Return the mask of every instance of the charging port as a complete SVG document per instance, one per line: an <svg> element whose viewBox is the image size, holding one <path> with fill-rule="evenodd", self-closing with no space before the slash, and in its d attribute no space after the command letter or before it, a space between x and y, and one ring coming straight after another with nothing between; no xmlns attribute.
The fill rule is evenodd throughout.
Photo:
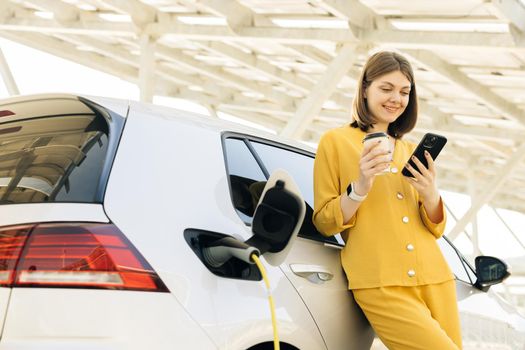
<svg viewBox="0 0 525 350"><path fill-rule="evenodd" d="M230 236L210 231L195 229L186 229L184 232L185 239L194 252L207 268L211 272L216 275L221 277L256 281L260 281L262 277L257 267L253 263L249 263L233 256L220 265L214 263L210 264L205 257L204 249L207 247L211 247L216 246L225 240L237 240Z"/></svg>

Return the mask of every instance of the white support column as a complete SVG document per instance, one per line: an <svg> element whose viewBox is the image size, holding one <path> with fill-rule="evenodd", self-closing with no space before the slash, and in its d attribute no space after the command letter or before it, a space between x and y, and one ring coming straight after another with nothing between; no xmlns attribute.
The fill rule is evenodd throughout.
<svg viewBox="0 0 525 350"><path fill-rule="evenodd" d="M472 204L470 208L458 222L447 236L451 241L455 240L458 236L461 233L483 205L487 203L497 194L499 189L511 175L513 171L525 157L525 143L523 143L510 158L500 172L500 176L496 176L488 185L482 186L483 190L476 198L476 201Z"/></svg>
<svg viewBox="0 0 525 350"><path fill-rule="evenodd" d="M19 90L13 76L6 59L1 48L0 49L0 72L2 76L5 85L10 95L16 95L20 94Z"/></svg>
<svg viewBox="0 0 525 350"><path fill-rule="evenodd" d="M150 36L144 33L140 38L140 47L141 53L140 57L139 78L140 100L142 102L147 102L151 103L153 98L154 86L155 60L155 52L156 44L152 40Z"/></svg>
<svg viewBox="0 0 525 350"><path fill-rule="evenodd" d="M344 44L336 57L329 64L325 73L321 79L314 87L306 99L301 104L298 108L296 113L288 123L281 133L282 136L292 138L300 138L301 135L314 118L321 111L323 103L327 100L334 91L337 85L350 68L355 61L357 46L354 44Z"/></svg>
<svg viewBox="0 0 525 350"><path fill-rule="evenodd" d="M472 237L471 241L473 246L473 256L477 256L481 255L481 251L479 245L478 217L478 213L477 212L473 214L471 223L472 227ZM468 181L468 185L471 207L476 201L476 179L474 174L470 174Z"/></svg>

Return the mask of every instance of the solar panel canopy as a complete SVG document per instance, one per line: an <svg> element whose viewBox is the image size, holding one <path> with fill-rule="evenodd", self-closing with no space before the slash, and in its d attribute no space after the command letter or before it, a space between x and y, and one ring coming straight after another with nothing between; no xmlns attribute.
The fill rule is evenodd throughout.
<svg viewBox="0 0 525 350"><path fill-rule="evenodd" d="M369 55L380 50L395 50L406 56L413 65L419 98L420 117L416 129L405 137L416 142L427 132L440 133L450 140L438 160L439 187L446 190L472 194L479 205L485 204L525 212L525 0L402 1L398 0L38 0L5 0L0 2L0 36L50 53L119 77L140 86L142 100L151 101L153 94L191 100L207 106L212 114L223 112L258 124L286 137L313 143L327 130L349 122L356 83L363 65Z"/></svg>

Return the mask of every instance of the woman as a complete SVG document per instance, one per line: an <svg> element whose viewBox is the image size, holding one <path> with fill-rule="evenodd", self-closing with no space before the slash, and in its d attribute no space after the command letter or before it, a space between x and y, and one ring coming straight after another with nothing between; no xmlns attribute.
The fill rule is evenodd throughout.
<svg viewBox="0 0 525 350"><path fill-rule="evenodd" d="M389 349L461 349L461 338L454 277L443 257L436 241L444 232L446 213L436 185L436 174L433 160L427 152L428 169L415 158L416 168L408 168L414 177L402 176L401 171L416 146L402 139L403 135L412 130L417 121L417 101L416 88L410 63L402 56L393 52L379 52L370 57L363 69L353 104L353 120L351 124L327 131L320 140L314 166L314 223L318 230L328 236L341 232L346 244L341 254L341 261L354 297L377 334ZM391 145L390 151L378 147L378 142L370 142L363 146L362 140L369 133L384 132L388 134ZM391 169L388 174L381 174L387 169Z"/></svg>

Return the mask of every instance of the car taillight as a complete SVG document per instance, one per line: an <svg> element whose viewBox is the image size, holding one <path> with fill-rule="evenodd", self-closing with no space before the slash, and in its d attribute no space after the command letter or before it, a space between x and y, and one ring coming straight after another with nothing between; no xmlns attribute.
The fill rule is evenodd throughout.
<svg viewBox="0 0 525 350"><path fill-rule="evenodd" d="M167 288L156 273L119 229L114 224L80 223L49 223L44 224L22 225L0 228L0 285L11 287L51 287L74 288L91 288L167 292Z"/></svg>

